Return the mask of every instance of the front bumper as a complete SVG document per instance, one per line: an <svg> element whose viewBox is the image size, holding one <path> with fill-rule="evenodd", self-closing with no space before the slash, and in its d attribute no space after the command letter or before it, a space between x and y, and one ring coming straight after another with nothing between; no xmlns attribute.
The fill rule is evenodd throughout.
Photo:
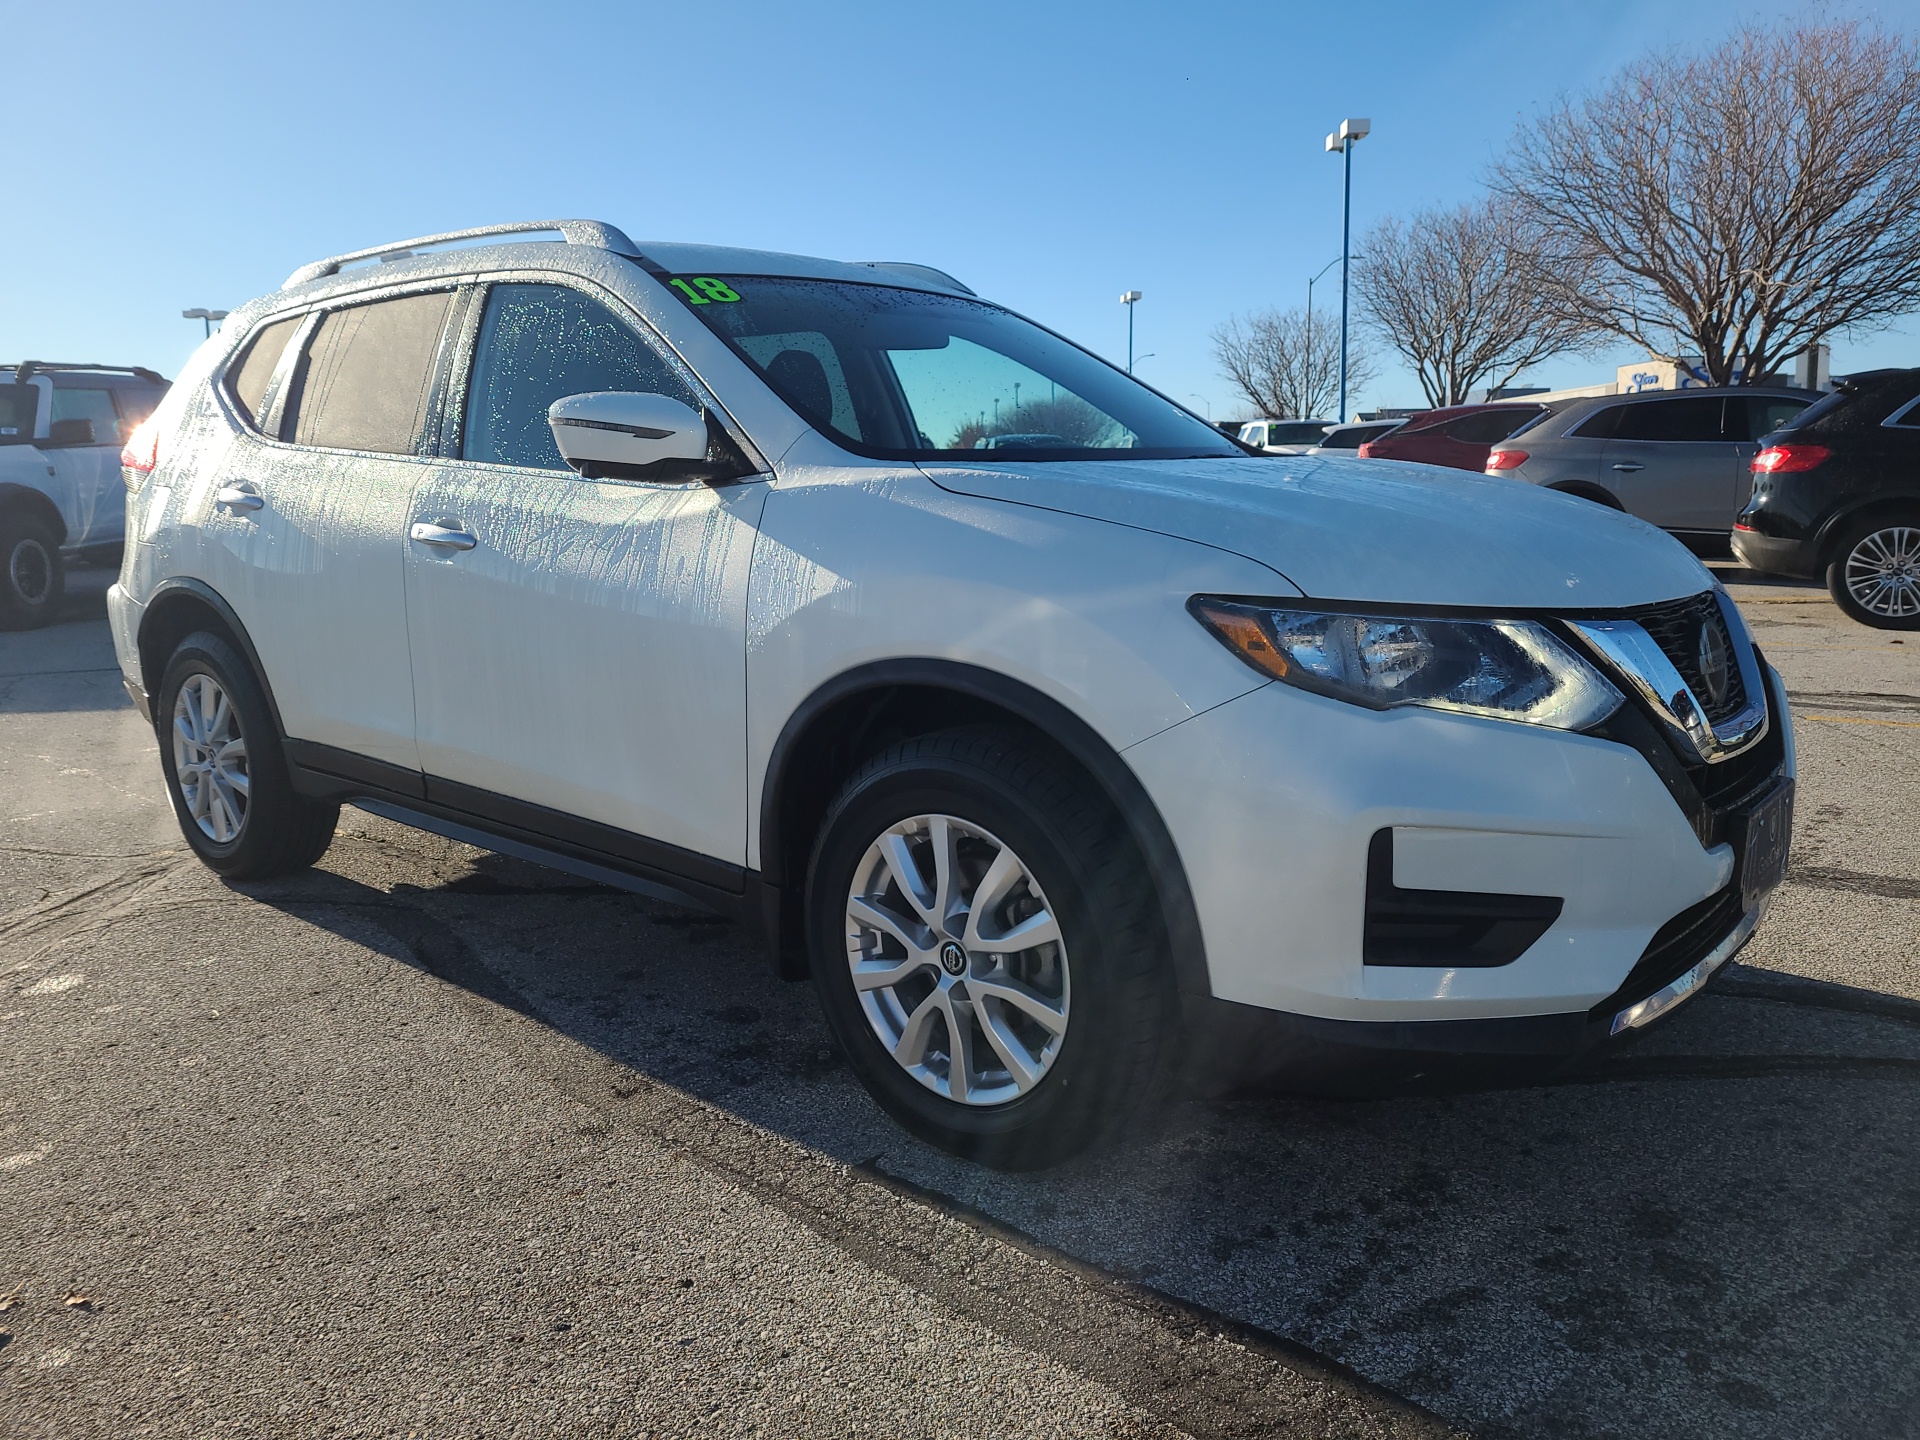
<svg viewBox="0 0 1920 1440"><path fill-rule="evenodd" d="M1369 712L1274 684L1212 710L1125 752L1172 831L1198 911L1213 1001L1256 1014L1219 1022L1229 1034L1278 1027L1288 1033L1259 1047L1272 1058L1342 1048L1410 1056L1522 1053L1565 1057L1605 1038L1616 1013L1651 996L1701 961L1744 923L1731 838L1709 802L1687 810L1638 748L1612 740L1419 709ZM1368 843L1381 828L1392 828L1394 881L1399 887L1562 897L1563 909L1544 934L1510 964L1448 968L1364 961ZM1742 783L1742 800L1792 773L1790 725L1775 681L1770 762Z"/></svg>
<svg viewBox="0 0 1920 1440"><path fill-rule="evenodd" d="M1747 568L1762 573L1804 578L1818 578L1818 558L1812 542L1804 539L1782 539L1736 528L1731 532L1730 545L1733 557Z"/></svg>

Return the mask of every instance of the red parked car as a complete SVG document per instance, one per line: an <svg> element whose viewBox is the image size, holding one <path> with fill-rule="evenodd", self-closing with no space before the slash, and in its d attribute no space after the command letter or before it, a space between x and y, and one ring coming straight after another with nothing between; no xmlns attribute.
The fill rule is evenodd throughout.
<svg viewBox="0 0 1920 1440"><path fill-rule="evenodd" d="M1361 457L1410 461L1482 472L1493 446L1544 417L1550 407L1538 403L1506 402L1436 409L1414 417L1393 433L1360 446Z"/></svg>

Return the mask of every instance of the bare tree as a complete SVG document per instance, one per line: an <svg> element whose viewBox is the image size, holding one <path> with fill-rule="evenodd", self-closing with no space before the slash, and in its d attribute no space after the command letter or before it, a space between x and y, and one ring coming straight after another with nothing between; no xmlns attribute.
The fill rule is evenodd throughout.
<svg viewBox="0 0 1920 1440"><path fill-rule="evenodd" d="M1354 285L1375 329L1413 368L1431 406L1466 404L1476 389L1503 387L1528 367L1549 356L1580 347L1592 337L1593 327L1586 318L1542 306L1550 278L1540 273L1534 246L1527 242L1510 205L1496 200L1421 212L1405 223L1390 219L1373 230L1355 260Z"/></svg>
<svg viewBox="0 0 1920 1440"><path fill-rule="evenodd" d="M1233 317L1212 333L1214 355L1222 373L1261 415L1279 418L1316 418L1337 403L1340 360L1338 315L1316 314L1310 326L1304 311L1263 310L1243 318ZM1371 359L1363 347L1350 347L1348 371L1349 393L1362 389L1375 377Z"/></svg>
<svg viewBox="0 0 1920 1440"><path fill-rule="evenodd" d="M1712 383L1752 383L1824 335L1872 331L1920 307L1920 53L1911 39L1848 20L1776 31L1748 26L1706 55L1650 57L1586 98L1563 102L1517 136L1494 181L1533 231L1542 268L1566 277L1551 293L1559 314L1640 344L1664 360L1698 354Z"/></svg>
<svg viewBox="0 0 1920 1440"><path fill-rule="evenodd" d="M961 425L949 442L948 449L971 449L980 441L1004 435L1038 436L1050 438L1076 448L1101 448L1115 444L1120 429L1111 418L1071 393L1049 399L1029 401L1003 410L991 418L984 417Z"/></svg>

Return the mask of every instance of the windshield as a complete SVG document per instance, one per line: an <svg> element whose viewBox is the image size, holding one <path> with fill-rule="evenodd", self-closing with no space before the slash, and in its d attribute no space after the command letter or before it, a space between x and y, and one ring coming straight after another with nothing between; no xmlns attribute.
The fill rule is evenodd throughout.
<svg viewBox="0 0 1920 1440"><path fill-rule="evenodd" d="M668 281L686 305L748 361L795 411L852 451L879 458L1033 460L1238 456L1245 454L1222 434L1075 345L1000 308L973 299L860 283L750 276L702 277Z"/></svg>

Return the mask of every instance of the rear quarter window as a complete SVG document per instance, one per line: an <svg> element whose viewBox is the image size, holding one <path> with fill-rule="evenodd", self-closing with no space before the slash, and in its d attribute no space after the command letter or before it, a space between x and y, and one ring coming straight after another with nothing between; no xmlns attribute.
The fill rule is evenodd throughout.
<svg viewBox="0 0 1920 1440"><path fill-rule="evenodd" d="M224 381L227 394L249 423L257 425L267 386L282 354L304 317L296 316L266 325L249 341L239 361L228 367Z"/></svg>

